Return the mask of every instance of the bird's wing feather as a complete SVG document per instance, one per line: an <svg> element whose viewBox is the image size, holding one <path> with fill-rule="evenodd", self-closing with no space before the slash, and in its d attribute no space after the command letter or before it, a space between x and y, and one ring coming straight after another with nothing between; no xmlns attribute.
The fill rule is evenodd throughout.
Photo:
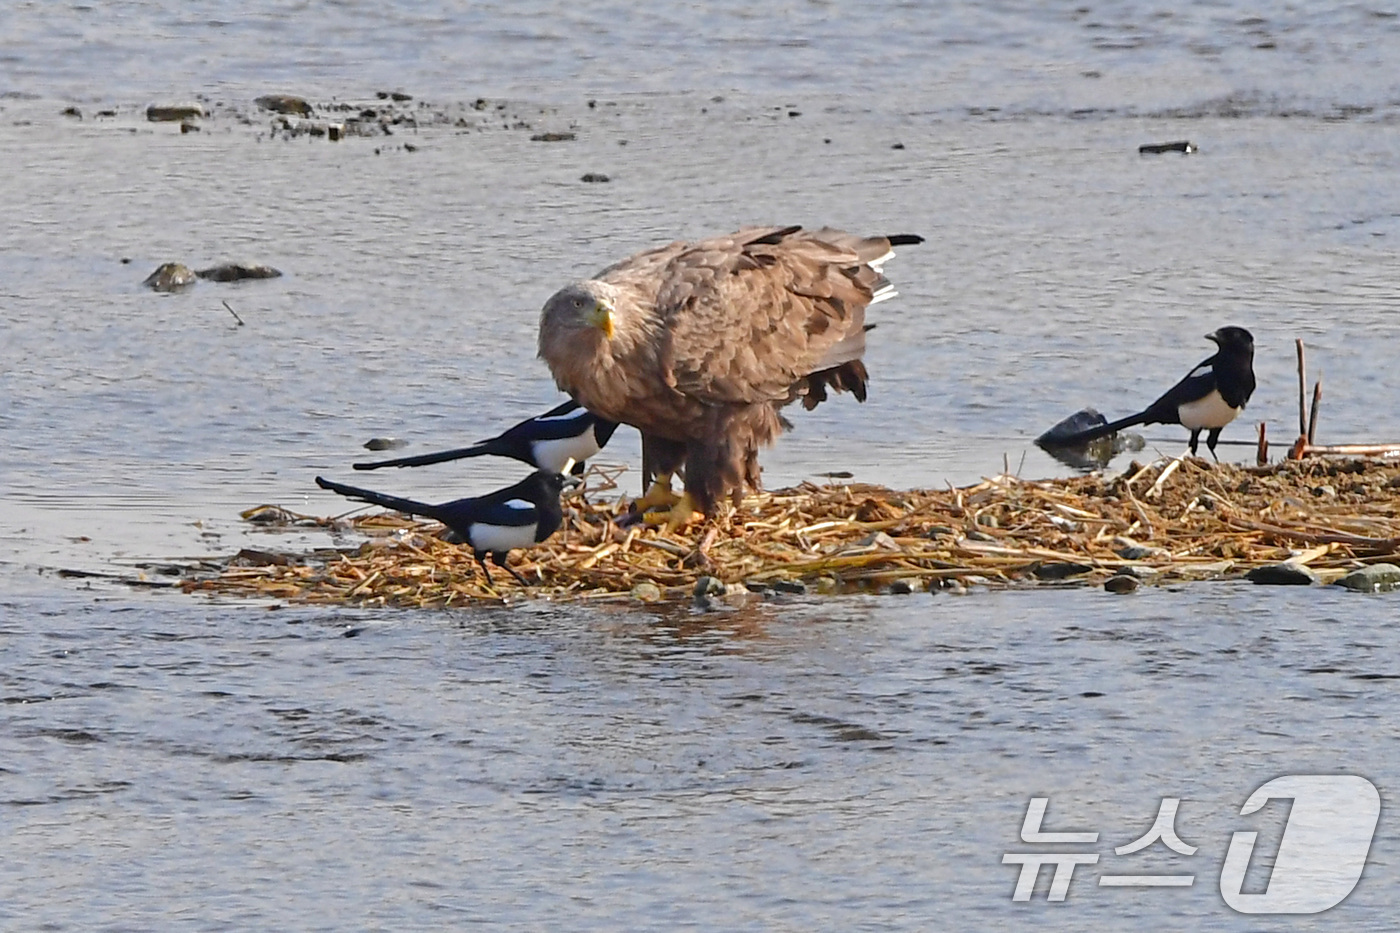
<svg viewBox="0 0 1400 933"><path fill-rule="evenodd" d="M1216 386L1214 366L1217 357L1213 355L1199 364L1176 384L1155 401L1146 411L1152 414L1154 420L1165 418L1167 423L1175 423L1178 416L1177 410L1183 404L1195 401L1209 394Z"/></svg>
<svg viewBox="0 0 1400 933"><path fill-rule="evenodd" d="M748 403L784 399L793 383L810 373L857 358L863 350L864 314L880 276L862 260L862 252L828 232L824 238L792 228L757 228L696 243L670 260L656 298L657 314L665 324L660 357L672 386L682 393L709 403Z"/></svg>

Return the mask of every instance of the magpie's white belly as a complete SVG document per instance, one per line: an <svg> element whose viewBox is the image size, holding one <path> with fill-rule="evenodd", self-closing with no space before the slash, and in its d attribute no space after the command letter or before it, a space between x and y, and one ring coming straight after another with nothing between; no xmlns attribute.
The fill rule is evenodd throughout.
<svg viewBox="0 0 1400 933"><path fill-rule="evenodd" d="M1232 422L1238 415L1242 409L1232 407L1223 399L1218 390L1213 390L1210 394L1198 400L1180 405L1177 410L1182 425L1191 430L1220 428Z"/></svg>
<svg viewBox="0 0 1400 933"><path fill-rule="evenodd" d="M591 427L581 435L576 437L537 441L533 442L533 452L536 463L542 469L557 473L561 472L569 459L577 462L590 459L600 451Z"/></svg>
<svg viewBox="0 0 1400 933"><path fill-rule="evenodd" d="M470 528L470 545L477 550L495 552L529 547L536 543L535 538L537 524L533 522L527 525L518 526L477 523Z"/></svg>

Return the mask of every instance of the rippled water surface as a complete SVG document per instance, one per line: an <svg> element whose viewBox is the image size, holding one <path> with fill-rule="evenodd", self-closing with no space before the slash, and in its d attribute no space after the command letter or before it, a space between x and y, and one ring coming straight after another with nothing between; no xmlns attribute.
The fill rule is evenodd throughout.
<svg viewBox="0 0 1400 933"><path fill-rule="evenodd" d="M1295 416L1292 340L1304 337L1325 380L1324 440L1400 439L1396 259L1400 230L1400 17L1378 5L1263 11L1234 4L914 4L488 5L426 10L421 4L29 4L11 5L0 26L0 659L0 926L17 929L426 928L478 923L526 928L1085 928L1137 920L1188 928L1257 928L1224 906L1216 886L1231 831L1269 827L1236 815L1248 792L1279 773L1350 772L1396 789L1394 600L1211 584L1119 598L1088 590L780 601L728 614L541 606L439 613L337 612L210 602L57 575L60 570L129 574L134 564L298 543L248 530L237 511L266 501L324 515L344 508L309 482L318 471L344 476L369 436L399 436L413 453L470 441L551 405L557 396L533 350L537 308L558 285L653 243L775 221L927 235L887 267L902 295L872 312L870 401L824 404L764 458L770 486L839 468L894 487L969 482L1009 465L1032 477L1060 472L1028 440L1082 404L1121 414L1145 404L1211 350L1200 335L1229 322L1255 331L1260 390L1227 439L1247 441L1261 419L1282 440ZM1012 904L1019 826L1031 795L1051 796L1048 824L1103 832L1102 864L1081 870L1064 904ZM411 92L420 120L389 137L282 140L250 100L271 91L377 107L380 90ZM1388 929L1396 909L1393 830L1385 810L1363 882L1342 906L1289 928ZM471 494L517 478L511 464L478 462L386 475L378 485L429 499ZM202 266L231 258L277 265L284 277L156 295L138 283L163 260ZM1183 798L1176 827L1198 854L1115 858L1170 796ZM1189 890L1098 889L1097 874L1123 869L1195 872ZM144 121L146 104L200 97L213 113L198 133ZM1139 157L1138 144L1190 138L1198 154ZM636 434L623 430L602 459L636 465ZM1159 428L1153 446L1175 454L1184 432ZM573 142L531 142L544 131L574 131Z"/></svg>

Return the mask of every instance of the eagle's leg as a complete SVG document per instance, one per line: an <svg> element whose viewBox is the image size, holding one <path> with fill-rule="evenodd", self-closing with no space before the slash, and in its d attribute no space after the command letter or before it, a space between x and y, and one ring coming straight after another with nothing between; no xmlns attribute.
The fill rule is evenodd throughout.
<svg viewBox="0 0 1400 933"><path fill-rule="evenodd" d="M634 502L633 510L640 513L645 513L658 509L669 509L679 501L679 497L673 492L671 487L672 473L666 472L658 474L644 496Z"/></svg>

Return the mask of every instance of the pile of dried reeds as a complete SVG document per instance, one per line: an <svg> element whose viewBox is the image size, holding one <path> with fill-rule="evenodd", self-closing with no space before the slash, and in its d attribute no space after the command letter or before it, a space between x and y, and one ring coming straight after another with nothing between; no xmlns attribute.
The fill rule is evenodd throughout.
<svg viewBox="0 0 1400 933"><path fill-rule="evenodd" d="M749 588L829 592L1052 581L1099 583L1115 573L1159 581L1237 576L1256 566L1290 560L1328 577L1400 552L1400 465L1392 461L1293 461L1248 468L1180 458L1133 466L1124 474L1029 482L1004 474L965 488L902 491L862 484L801 486L748 497L738 509L708 528L706 556L696 553L705 526L677 535L621 522L627 502L599 497L614 487L617 474L591 469L583 493L567 499L565 526L542 546L512 555L515 569L534 583L528 595L558 599L689 597L702 575ZM369 537L362 546L293 555L244 550L216 575L184 580L185 590L315 602L440 607L518 596L525 592L502 572L490 587L466 548L443 541L441 526L381 512L347 519L312 518L265 506L244 516L266 524L315 525Z"/></svg>

